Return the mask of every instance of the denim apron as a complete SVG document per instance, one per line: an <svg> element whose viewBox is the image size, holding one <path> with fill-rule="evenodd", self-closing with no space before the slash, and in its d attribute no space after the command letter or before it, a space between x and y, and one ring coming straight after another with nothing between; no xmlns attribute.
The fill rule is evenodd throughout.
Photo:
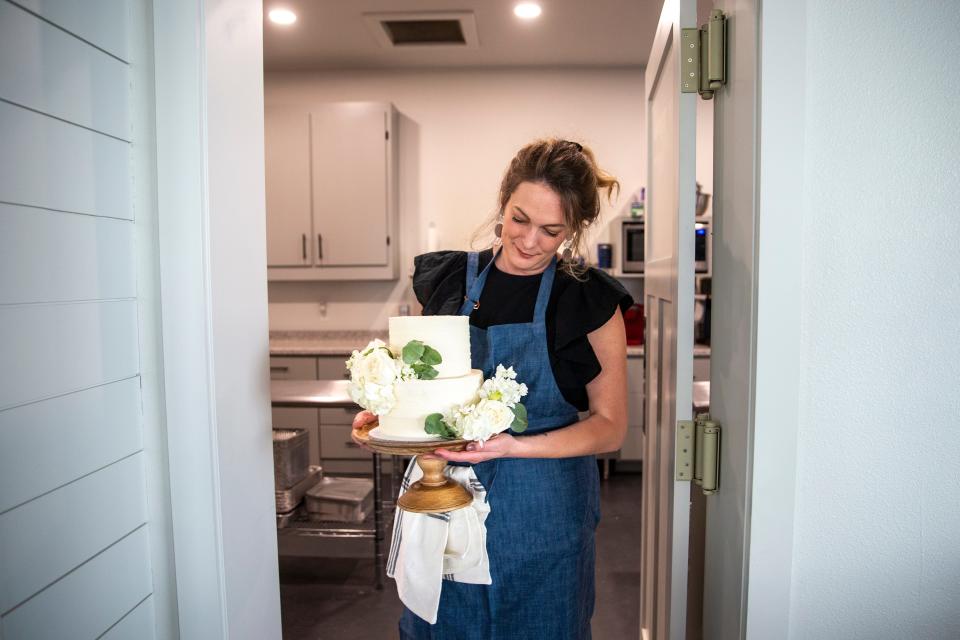
<svg viewBox="0 0 960 640"><path fill-rule="evenodd" d="M579 640L591 638L590 620L594 609L594 536L599 517L599 479L594 455L567 458L501 458L474 465L475 474L487 490L491 511L485 523L492 584L488 586L443 581L437 623L432 626L405 608L400 621L401 639L484 640ZM555 382L548 354L545 315L556 270L556 257L542 275L532 322L490 326L485 330L470 325L472 367L482 370L485 379L492 376L498 364L515 367L518 381L526 383L529 393L523 400L528 412L528 427L522 436L546 432L578 421L577 409L566 401ZM479 299L494 259L478 275L479 255L474 252L468 254L465 301L460 314L469 316Z"/></svg>

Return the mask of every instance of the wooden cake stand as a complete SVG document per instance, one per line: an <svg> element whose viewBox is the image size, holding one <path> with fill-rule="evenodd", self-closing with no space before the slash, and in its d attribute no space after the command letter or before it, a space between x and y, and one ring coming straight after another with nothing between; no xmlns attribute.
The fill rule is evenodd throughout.
<svg viewBox="0 0 960 640"><path fill-rule="evenodd" d="M398 506L406 511L418 513L442 513L466 507L472 503L473 497L463 486L445 476L444 470L448 462L441 458L424 458L420 454L429 454L441 448L456 451L464 450L469 441L461 439L442 439L415 441L388 440L372 437L369 432L379 425L376 421L358 429L355 433L357 441L377 452L395 455L413 455L424 476L410 486L398 500Z"/></svg>

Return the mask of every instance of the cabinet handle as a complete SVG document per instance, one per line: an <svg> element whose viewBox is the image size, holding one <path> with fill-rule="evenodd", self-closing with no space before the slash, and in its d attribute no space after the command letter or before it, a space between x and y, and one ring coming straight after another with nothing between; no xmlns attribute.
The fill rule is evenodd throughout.
<svg viewBox="0 0 960 640"><path fill-rule="evenodd" d="M346 447L351 448L359 448L358 444L352 441L347 441L344 443Z"/></svg>
<svg viewBox="0 0 960 640"><path fill-rule="evenodd" d="M302 233L302 258L304 262L307 260L307 235Z"/></svg>
<svg viewBox="0 0 960 640"><path fill-rule="evenodd" d="M287 366L271 366L269 371L276 372L285 372L289 371L289 367Z"/></svg>
<svg viewBox="0 0 960 640"><path fill-rule="evenodd" d="M321 260L323 259L323 252L322 235L318 233L318 259Z"/></svg>

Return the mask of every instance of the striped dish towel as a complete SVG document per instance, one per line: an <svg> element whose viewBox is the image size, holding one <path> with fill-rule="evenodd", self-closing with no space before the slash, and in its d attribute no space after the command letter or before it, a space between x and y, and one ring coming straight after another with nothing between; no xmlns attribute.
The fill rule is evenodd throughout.
<svg viewBox="0 0 960 640"><path fill-rule="evenodd" d="M411 611L431 624L436 623L442 580L489 585L491 581L487 551L485 521L491 507L486 503L486 490L477 478L471 466L448 466L444 469L447 476L463 485L474 496L471 506L445 513L421 514L396 510L390 551L387 564L387 575L395 579L400 599ZM400 496L423 475L414 458L404 474Z"/></svg>

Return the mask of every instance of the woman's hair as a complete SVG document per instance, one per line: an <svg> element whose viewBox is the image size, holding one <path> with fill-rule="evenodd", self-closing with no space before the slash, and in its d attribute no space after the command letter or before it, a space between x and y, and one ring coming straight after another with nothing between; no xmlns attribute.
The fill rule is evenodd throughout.
<svg viewBox="0 0 960 640"><path fill-rule="evenodd" d="M576 258L583 255L582 242L586 229L598 219L601 209L600 194L605 191L608 201L612 201L615 192L619 192L619 182L597 165L593 152L587 147L575 142L553 138L537 139L523 147L511 161L501 182L497 215L474 234L473 239L477 240L504 212L507 203L518 186L524 182L538 183L548 187L557 194L560 200L571 249L574 259L562 262L561 267L575 277L580 277L585 270Z"/></svg>

